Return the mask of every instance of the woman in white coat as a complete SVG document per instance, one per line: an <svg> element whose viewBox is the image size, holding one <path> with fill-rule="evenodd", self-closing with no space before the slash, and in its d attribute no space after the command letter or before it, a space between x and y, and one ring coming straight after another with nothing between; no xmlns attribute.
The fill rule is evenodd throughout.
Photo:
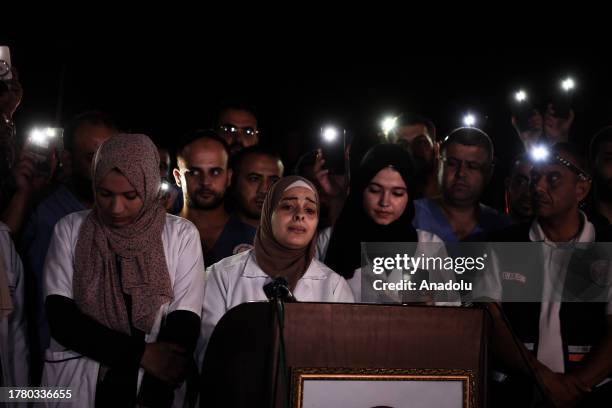
<svg viewBox="0 0 612 408"><path fill-rule="evenodd" d="M261 224L257 231L253 249L224 259L207 269L202 320L200 359L203 359L204 351L213 330L220 318L231 308L245 302L268 300L262 287L274 278L281 277L286 279L297 301L326 302L354 302L353 295L345 279L314 258L316 230L319 216L319 198L315 187L306 179L296 176L290 176L277 181L270 189L264 201L261 217Z"/></svg>
<svg viewBox="0 0 612 408"><path fill-rule="evenodd" d="M26 324L24 312L24 284L23 267L10 236L9 228L4 224L0 223L0 387L25 387L29 385L28 370L28 351L26 337ZM17 404L11 405L7 406L20 406Z"/></svg>
<svg viewBox="0 0 612 408"><path fill-rule="evenodd" d="M52 336L51 344L46 353L42 385L71 389L73 406L86 407L182 406L185 402L184 380L198 337L203 296L204 270L199 235L194 225L186 220L167 214L159 202L160 183L158 151L146 135L122 135L107 140L97 151L93 171L93 185L95 192L95 205L93 209L68 215L56 225L46 260L44 271L47 314Z"/></svg>

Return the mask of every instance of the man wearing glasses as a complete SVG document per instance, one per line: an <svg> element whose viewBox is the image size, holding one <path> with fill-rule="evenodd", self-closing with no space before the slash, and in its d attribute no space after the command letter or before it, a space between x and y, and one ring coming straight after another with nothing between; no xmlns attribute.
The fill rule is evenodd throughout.
<svg viewBox="0 0 612 408"><path fill-rule="evenodd" d="M481 204L480 200L493 172L493 144L488 135L479 129L466 127L455 130L444 139L440 148L440 158L438 166L438 181L442 194L438 197L415 200L415 218L413 223L416 228L436 234L446 242L473 241L484 241L487 235L495 230L509 225L509 219L488 206Z"/></svg>
<svg viewBox="0 0 612 408"><path fill-rule="evenodd" d="M240 150L247 147L259 144L259 133L257 119L252 109L241 105L227 106L220 111L218 118L218 129L219 135L223 138L230 148L230 154L233 158Z"/></svg>

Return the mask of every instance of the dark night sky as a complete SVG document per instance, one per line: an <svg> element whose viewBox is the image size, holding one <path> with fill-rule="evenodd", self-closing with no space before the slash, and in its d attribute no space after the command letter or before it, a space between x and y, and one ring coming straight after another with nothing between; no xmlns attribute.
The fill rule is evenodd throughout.
<svg viewBox="0 0 612 408"><path fill-rule="evenodd" d="M510 153L517 142L509 126L510 96L519 85L543 100L556 88L562 76L571 72L578 84L574 99L576 115L574 134L579 140L586 140L596 129L612 120L612 88L611 63L595 51L569 49L504 49L475 52L430 49L423 53L391 52L315 51L316 47L293 48L289 53L282 46L246 51L213 46L208 43L174 41L156 42L132 40L84 45L75 41L30 41L4 37L1 42L11 46L13 64L19 68L25 92L24 101L15 119L22 133L35 124L55 122L61 74L64 70L63 102L60 118L62 123L76 113L91 108L101 109L114 115L123 129L146 133L158 140L171 141L189 130L209 125L220 101L231 99L246 100L258 109L263 137L287 146L314 147L317 129L324 122L337 122L358 138L373 133L383 114L414 110L431 117L438 127L439 138L458 125L464 112L470 110L482 117L478 125L492 136L500 157Z"/></svg>

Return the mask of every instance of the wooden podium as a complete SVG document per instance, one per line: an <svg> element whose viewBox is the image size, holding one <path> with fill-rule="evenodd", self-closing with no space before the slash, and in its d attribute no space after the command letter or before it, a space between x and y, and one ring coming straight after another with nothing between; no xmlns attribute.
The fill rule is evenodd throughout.
<svg viewBox="0 0 612 408"><path fill-rule="evenodd" d="M285 303L284 336L286 365L293 376L293 384L282 383L279 379L279 335L277 314L273 302L244 303L227 312L217 325L208 345L203 365L200 401L202 407L283 407L287 390L291 384L292 403L299 407L296 391L296 373L303 372L368 374L367 378L379 379L374 375L404 374L411 378L423 373L443 381L447 375L469 373L469 392L460 406L483 407L486 397L487 341L485 312L480 309L465 308L392 305L313 303Z"/></svg>

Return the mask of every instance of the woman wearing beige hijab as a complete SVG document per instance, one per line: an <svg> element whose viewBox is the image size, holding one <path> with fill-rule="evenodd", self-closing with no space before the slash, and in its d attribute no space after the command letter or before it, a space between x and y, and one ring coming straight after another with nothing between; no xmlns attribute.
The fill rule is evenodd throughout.
<svg viewBox="0 0 612 408"><path fill-rule="evenodd" d="M108 140L98 149L93 166L95 205L93 209L72 214L62 219L56 226L45 264L44 272L47 312L52 338L51 345L46 352L43 385L65 387L72 391L72 401L83 407L183 406L185 402L184 380L198 334L203 292L204 269L198 231L189 221L167 214L160 204L159 158L155 145L145 135L118 135Z"/></svg>
<svg viewBox="0 0 612 408"><path fill-rule="evenodd" d="M202 329L198 355L201 362L209 339L216 324L226 311L239 304L251 301L267 301L263 286L274 278L281 277L286 279L297 301L324 302L353 302L353 295L345 279L314 258L317 225L319 216L319 198L315 187L303 177L291 176L279 180L271 187L264 201L261 217L261 222L256 234L253 249L224 259L208 268L205 287L204 306L202 314Z"/></svg>

